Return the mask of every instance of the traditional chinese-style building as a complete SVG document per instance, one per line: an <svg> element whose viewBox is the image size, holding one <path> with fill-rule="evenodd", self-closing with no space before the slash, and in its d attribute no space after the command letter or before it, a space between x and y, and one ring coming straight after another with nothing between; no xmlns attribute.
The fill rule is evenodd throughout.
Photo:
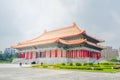
<svg viewBox="0 0 120 80"><path fill-rule="evenodd" d="M36 38L25 42L18 43L17 45L11 47L18 50L18 59L14 60L13 63L21 63L19 62L25 63L29 63L33 62L40 63L47 63L51 64L58 63L67 63L71 62L75 63L78 62L82 63L89 62L93 62L98 59L101 58L101 49L102 51L105 47L99 45L97 44L105 41L91 36L87 34L85 30L83 30L79 29L75 22L73 25L63 28L62 28L55 30L49 31L45 31L43 34Z"/></svg>

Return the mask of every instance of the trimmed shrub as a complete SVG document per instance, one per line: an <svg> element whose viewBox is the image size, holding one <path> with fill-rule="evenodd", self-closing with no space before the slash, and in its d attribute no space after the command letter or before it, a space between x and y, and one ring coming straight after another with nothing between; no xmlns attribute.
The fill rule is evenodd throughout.
<svg viewBox="0 0 120 80"><path fill-rule="evenodd" d="M93 63L85 63L83 64L84 66L89 65L93 65Z"/></svg>
<svg viewBox="0 0 120 80"><path fill-rule="evenodd" d="M92 65L95 67L100 67L100 65L96 64Z"/></svg>
<svg viewBox="0 0 120 80"><path fill-rule="evenodd" d="M76 63L76 66L81 66L81 63Z"/></svg>
<svg viewBox="0 0 120 80"><path fill-rule="evenodd" d="M82 64L85 66L88 64L86 63Z"/></svg>
<svg viewBox="0 0 120 80"><path fill-rule="evenodd" d="M93 63L89 63L89 65L93 65Z"/></svg>
<svg viewBox="0 0 120 80"><path fill-rule="evenodd" d="M113 63L109 62L102 62L104 63L100 63L100 65L115 65Z"/></svg>
<svg viewBox="0 0 120 80"><path fill-rule="evenodd" d="M99 67L94 67L94 70L103 70L103 68Z"/></svg>
<svg viewBox="0 0 120 80"><path fill-rule="evenodd" d="M64 66L67 64L63 63L61 64Z"/></svg>
<svg viewBox="0 0 120 80"><path fill-rule="evenodd" d="M74 66L73 65L72 61L71 63L69 63L70 66Z"/></svg>
<svg viewBox="0 0 120 80"><path fill-rule="evenodd" d="M61 69L71 69L84 70L91 70L91 67L83 66L60 66Z"/></svg>

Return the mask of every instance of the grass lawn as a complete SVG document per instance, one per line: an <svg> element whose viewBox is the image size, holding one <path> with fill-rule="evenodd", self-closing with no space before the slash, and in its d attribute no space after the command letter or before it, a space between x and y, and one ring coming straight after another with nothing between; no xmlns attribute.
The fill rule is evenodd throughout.
<svg viewBox="0 0 120 80"><path fill-rule="evenodd" d="M100 67L100 70L98 66L97 69L93 70L92 71L91 66L77 66L73 65L73 66L64 65L64 66L60 64L45 64L43 65L37 64L32 66L26 67L27 68L42 68L51 69L64 70L75 70L79 71L92 72L104 72L111 73L120 72L120 69L114 69L110 68L109 70L108 66L104 65L107 67L106 70L104 66L104 69ZM102 64L102 66L103 66L103 65ZM111 67L111 66L110 65L110 67ZM64 68L61 68L62 67Z"/></svg>

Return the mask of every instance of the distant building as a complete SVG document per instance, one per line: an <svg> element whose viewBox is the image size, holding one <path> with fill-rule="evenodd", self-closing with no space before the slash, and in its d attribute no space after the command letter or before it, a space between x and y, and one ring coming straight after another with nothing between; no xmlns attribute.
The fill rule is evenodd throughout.
<svg viewBox="0 0 120 80"><path fill-rule="evenodd" d="M120 61L120 49L119 47L118 54L119 54L118 58Z"/></svg>
<svg viewBox="0 0 120 80"><path fill-rule="evenodd" d="M118 49L114 49L111 47L107 47L106 49L102 50L101 54L102 52L102 57L106 59L117 58L118 58L119 54Z"/></svg>
<svg viewBox="0 0 120 80"><path fill-rule="evenodd" d="M4 54L5 53L15 54L16 52L16 50L12 48L7 48L4 50Z"/></svg>

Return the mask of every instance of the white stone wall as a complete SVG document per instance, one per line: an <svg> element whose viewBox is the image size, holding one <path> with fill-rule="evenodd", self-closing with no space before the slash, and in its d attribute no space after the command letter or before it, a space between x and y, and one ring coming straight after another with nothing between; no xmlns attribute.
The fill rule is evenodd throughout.
<svg viewBox="0 0 120 80"><path fill-rule="evenodd" d="M28 60L24 59L17 59L13 60L12 64L13 63L16 63L17 64L21 62L21 63L26 64L31 64L32 62L36 62L38 64L42 63L46 64L50 64L63 63L67 63L65 64L72 62L72 63L76 63L79 62L83 64L84 63L88 63L97 61L95 60L97 59L85 58L75 58L77 59L73 58L68 58L70 59L66 58L39 58L35 59L26 59Z"/></svg>

